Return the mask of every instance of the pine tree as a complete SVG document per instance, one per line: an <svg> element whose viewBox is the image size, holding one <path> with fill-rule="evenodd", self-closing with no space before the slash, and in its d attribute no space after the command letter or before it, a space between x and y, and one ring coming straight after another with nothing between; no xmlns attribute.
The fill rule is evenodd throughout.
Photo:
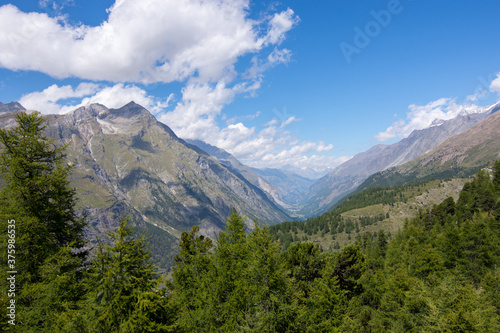
<svg viewBox="0 0 500 333"><path fill-rule="evenodd" d="M19 245L18 262L29 282L36 281L39 277L38 269L45 259L56 253L61 248L70 245L78 250L84 246L83 229L85 225L85 221L77 216L75 210L75 190L69 186L69 179L71 168L65 161L64 147L54 147L53 142L45 137L43 132L46 127L46 121L37 113L20 113L15 116L18 126L10 130L0 129L0 142L3 147L0 162L1 178L5 185L0 192L0 206L4 214L16 219L17 233L17 241Z"/></svg>
<svg viewBox="0 0 500 333"><path fill-rule="evenodd" d="M493 184L495 189L498 196L499 195L500 197L500 159L496 161L493 168L493 177L494 175Z"/></svg>
<svg viewBox="0 0 500 333"><path fill-rule="evenodd" d="M0 210L3 215L0 220L0 248L6 248L7 238L7 220L15 220L15 249L16 265L9 269L17 271L16 280L17 327L24 332L51 332L63 321L62 317L73 311L83 294L79 287L82 276L81 269L87 254L83 247L85 243L83 235L85 220L78 217L75 211L75 190L69 186L70 167L65 162L64 147L55 147L52 141L43 136L46 122L38 113L19 113L15 116L18 126L11 129L0 129L0 146L1 150L0 163ZM2 271L0 285L2 290L1 299L5 301L5 271ZM1 267L6 267L5 251L0 254Z"/></svg>
<svg viewBox="0 0 500 333"><path fill-rule="evenodd" d="M151 262L151 256L144 237L137 238L133 236L133 229L127 225L130 219L126 218L121 221L117 231L109 234L112 245L105 245L99 242L90 272L89 282L90 298L92 310L90 324L96 332L160 332L167 331L171 314L167 310L168 306L164 297L164 291L160 290L159 286L162 280L156 277L155 267Z"/></svg>

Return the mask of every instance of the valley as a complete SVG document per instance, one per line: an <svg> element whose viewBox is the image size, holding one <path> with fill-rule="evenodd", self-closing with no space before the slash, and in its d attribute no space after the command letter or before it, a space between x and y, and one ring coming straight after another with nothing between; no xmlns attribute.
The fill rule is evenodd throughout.
<svg viewBox="0 0 500 333"><path fill-rule="evenodd" d="M341 217L353 225L353 230L325 233L320 229L307 233L301 230L286 238L285 248L293 241L314 241L326 252L344 247L366 232L375 233L381 230L394 234L403 227L405 220L450 196L456 198L467 177L473 175L479 168L487 166L499 156L499 103L465 114L411 134L408 138L389 146L377 146L348 160L323 177L315 180L306 178L287 170L250 168L225 151L201 141L191 140L184 141L141 106L132 102L119 109L110 109L97 104L78 109L65 115L51 115L46 117L49 123L47 133L57 144L66 145L67 158L74 167L72 182L78 193L78 209L88 220L87 237L91 242L116 227L121 217L129 215L134 224L150 235L154 259L165 271L171 267L181 234L195 225L200 226L200 233L213 239L224 229L224 222L232 207L248 217L247 226L251 231L254 219L271 226L281 222L312 225L328 217L350 200L349 195L361 195L370 188L398 186L425 181L416 191L406 193L403 201L395 199L390 203L367 204L342 212ZM13 114L24 109L19 103L2 104L0 111L0 122L5 129L13 125ZM360 226L361 219L380 219L377 223Z"/></svg>

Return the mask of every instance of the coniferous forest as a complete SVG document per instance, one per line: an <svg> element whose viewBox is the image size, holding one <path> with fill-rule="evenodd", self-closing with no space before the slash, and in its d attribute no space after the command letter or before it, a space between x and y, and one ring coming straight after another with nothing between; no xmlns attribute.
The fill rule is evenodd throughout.
<svg viewBox="0 0 500 333"><path fill-rule="evenodd" d="M43 136L44 120L37 113L17 115L18 126L10 130L0 129L1 157L1 186L0 197L1 217L0 328L7 332L500 332L500 161L496 162L492 171L482 170L463 188L457 201L450 198L406 221L403 229L390 237L382 231L377 234L366 234L337 252L321 252L318 245L307 242L293 242L282 248L271 229L256 222L252 231L247 230L246 218L234 210L227 219L225 230L213 241L198 234L198 227L182 234L174 266L169 277L159 276L148 249L147 239L135 235L128 218L124 217L118 228L93 248L86 246L84 230L86 221L75 212L75 192L68 181L72 168L65 162L64 147L57 148Z"/></svg>

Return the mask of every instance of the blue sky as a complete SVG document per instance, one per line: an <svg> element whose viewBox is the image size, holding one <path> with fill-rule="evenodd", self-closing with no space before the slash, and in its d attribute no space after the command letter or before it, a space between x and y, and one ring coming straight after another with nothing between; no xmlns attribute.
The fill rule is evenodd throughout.
<svg viewBox="0 0 500 333"><path fill-rule="evenodd" d="M320 169L334 166L348 157L381 143L390 144L408 135L413 130L427 127L435 118L449 119L465 109L471 112L498 101L500 92L500 3L496 0L477 1L451 0L387 0L383 1L319 0L302 1L194 0L58 0L24 1L0 2L0 101L4 103L17 100L27 107L46 113L62 113L96 101L110 107L118 107L132 100L146 107L182 137L201 139L227 150L246 163L259 167L279 167L287 164Z"/></svg>

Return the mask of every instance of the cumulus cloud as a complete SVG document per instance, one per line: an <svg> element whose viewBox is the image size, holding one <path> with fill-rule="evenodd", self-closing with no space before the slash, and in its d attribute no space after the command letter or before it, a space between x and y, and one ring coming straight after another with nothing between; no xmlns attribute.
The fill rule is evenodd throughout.
<svg viewBox="0 0 500 333"><path fill-rule="evenodd" d="M333 149L333 145L320 142L301 141L287 130L287 126L301 120L289 114L287 118L270 120L260 128L246 126L243 122L232 119L223 126L218 122L218 118L222 113L223 107L232 101L235 95L253 89L251 84L239 84L230 86L222 82L215 84L189 84L182 90L182 99L178 102L173 111L169 111L159 115L158 119L173 129L179 137L190 139L199 139L229 152L242 161L254 166L267 167L279 167L287 164L303 166L307 165L322 168L332 167L334 158L330 157L318 156L313 157L315 153L324 153ZM254 119L262 113L257 113L240 117L242 120Z"/></svg>
<svg viewBox="0 0 500 333"><path fill-rule="evenodd" d="M244 89L245 85L237 85L233 87L227 87L225 82L221 81L216 84L203 83L191 83L182 89L182 99L176 106L174 110L160 115L158 119L171 127L178 136L188 139L195 139L206 140L214 131L218 131L217 121L216 119L221 113L223 107L232 101L236 93Z"/></svg>
<svg viewBox="0 0 500 333"><path fill-rule="evenodd" d="M413 105L408 106L410 111L407 114L407 120L397 120L383 132L378 133L375 138L380 141L385 141L397 137L402 138L406 138L415 130L419 130L427 128L433 125L434 122L440 120L449 120L454 118L461 114L480 113L486 111L487 108L479 107L473 104L457 104L454 99L446 98L441 98L441 99L431 102L423 106Z"/></svg>
<svg viewBox="0 0 500 333"><path fill-rule="evenodd" d="M34 92L24 95L19 101L24 107L30 110L36 110L46 114L53 114L64 113L67 108L58 102L74 98L81 98L96 93L100 87L96 84L90 83L81 83L74 89L68 85L59 87L55 84L39 92Z"/></svg>
<svg viewBox="0 0 500 333"><path fill-rule="evenodd" d="M235 75L234 65L239 57L245 54L259 52L266 46L282 43L286 33L298 22L298 18L291 9L275 14L265 22L259 22L248 18L249 0L192 0L188 1L168 0L119 0L108 11L108 19L98 26L70 26L63 17L51 17L44 13L24 13L11 4L0 7L0 66L12 70L29 70L40 71L56 78L77 77L81 79L147 83L180 81L195 79L203 82L230 81ZM283 62L288 57L286 49L276 52L268 61ZM269 27L262 30L262 25Z"/></svg>
<svg viewBox="0 0 500 333"><path fill-rule="evenodd" d="M44 90L24 95L20 101L25 107L47 113L64 113L84 105L99 103L111 108L118 108L132 100L148 109L183 138L200 139L227 150L238 158L254 165L278 167L288 164L300 167L332 167L337 160L324 154L332 150L333 146L322 142L302 141L288 131L290 124L301 120L286 113L275 112L276 118L258 127L248 127L244 122L258 118L260 113L235 116L223 124L223 109L239 95L254 96L262 83L263 72L277 65L290 63L292 52L281 46L287 34L300 20L291 8L271 14L261 20L249 19L249 0L117 0L107 11L109 17L98 26L71 25L65 16L57 16L62 6L71 5L71 0L58 1L42 0L39 5L54 9L51 16L44 13L24 13L12 4L0 6L0 67L12 70L29 70L45 73L55 78L75 77L84 80L109 83L82 83L75 87L53 85ZM170 83L175 81L182 83L181 97L172 105L173 95L163 99L152 96L134 84ZM235 66L239 59L251 53L251 63Z"/></svg>
<svg viewBox="0 0 500 333"><path fill-rule="evenodd" d="M126 104L132 100L154 113L163 111L168 105L173 96L172 94L166 99L162 100L149 95L146 91L133 85L118 84L111 86L104 86L92 83L81 83L75 89L68 85L60 87L54 84L42 91L29 93L23 96L19 101L26 109L41 111L40 112L46 114L56 114L69 112L79 107L95 103L102 104L110 108L118 108Z"/></svg>
<svg viewBox="0 0 500 333"><path fill-rule="evenodd" d="M498 73L496 79L495 79L491 82L490 89L491 91L496 92L500 95L500 73Z"/></svg>

